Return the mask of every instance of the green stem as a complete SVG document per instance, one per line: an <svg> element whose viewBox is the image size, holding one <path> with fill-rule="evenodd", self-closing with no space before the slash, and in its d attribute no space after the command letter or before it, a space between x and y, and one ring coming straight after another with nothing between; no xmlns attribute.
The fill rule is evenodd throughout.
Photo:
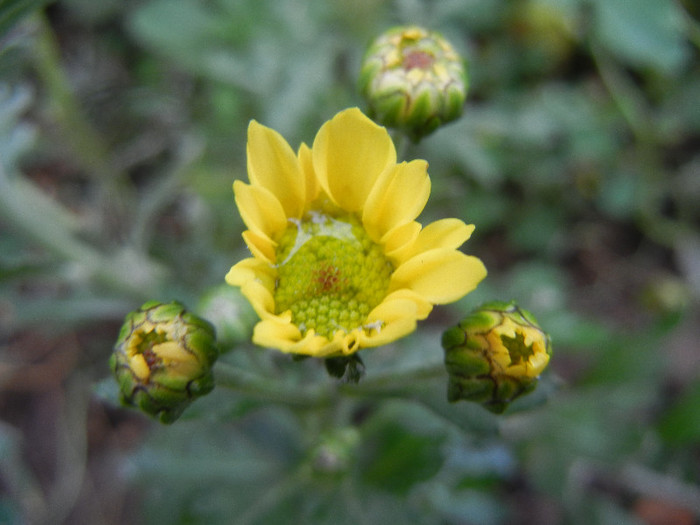
<svg viewBox="0 0 700 525"><path fill-rule="evenodd" d="M114 288L142 299L155 290L164 270L152 261L134 252L123 251L118 257L108 254L104 254L92 246L78 239L71 229L74 225L70 219L70 213L54 203L47 200L40 190L19 174L6 174L0 164L0 216L34 242L66 260L76 262L92 276Z"/></svg>
<svg viewBox="0 0 700 525"><path fill-rule="evenodd" d="M405 133L399 131L395 131L392 138L395 145L396 150L397 154L397 161L400 162L404 159L408 150L411 141Z"/></svg>
<svg viewBox="0 0 700 525"><path fill-rule="evenodd" d="M179 144L174 161L164 170L164 174L157 180L149 190L144 192L145 196L139 208L134 215L131 237L132 244L145 252L153 232L153 227L157 222L156 218L163 209L174 200L184 183L184 179L188 172L187 168L200 156L204 145L193 137L185 136Z"/></svg>
<svg viewBox="0 0 700 525"><path fill-rule="evenodd" d="M97 207L109 215L111 224L127 221L131 212L129 204L134 202L134 188L126 173L115 168L110 155L110 150L83 111L67 75L62 66L58 42L49 23L44 15L36 17L38 26L34 57L34 67L46 93L51 113L60 130L60 140L64 141L73 153L73 157L84 170L86 175L95 179L99 184L98 194L101 199Z"/></svg>
<svg viewBox="0 0 700 525"><path fill-rule="evenodd" d="M601 79L605 87L611 95L613 101L628 124L632 132L639 143L647 145L654 144L654 124L643 97L629 79L625 77L613 61L609 59L605 52L597 46L593 46L591 52Z"/></svg>
<svg viewBox="0 0 700 525"><path fill-rule="evenodd" d="M246 510L236 518L236 522L241 525L245 525L251 523L256 523L267 512L274 508L281 502L297 493L302 493L311 478L311 467L306 463L302 463L299 467L268 488L261 497L257 500Z"/></svg>
<svg viewBox="0 0 700 525"><path fill-rule="evenodd" d="M403 396L415 394L417 385L430 380L446 375L444 364L441 363L422 367L387 373L374 377L364 379L358 384L340 384L338 387L339 392L346 395L357 397L367 397L393 395Z"/></svg>
<svg viewBox="0 0 700 525"><path fill-rule="evenodd" d="M308 386L295 385L282 382L277 379L268 378L242 370L226 363L217 363L215 370L217 385L262 400L307 407L323 407L336 403L338 394L357 398L402 397L413 398L420 389L421 383L445 375L444 365L432 365L384 375L362 380L357 384L336 383L329 380L325 383Z"/></svg>
<svg viewBox="0 0 700 525"><path fill-rule="evenodd" d="M646 190L640 197L637 220L640 227L646 235L661 245L674 248L679 240L690 233L690 228L682 222L668 218L661 211L668 177L664 169L653 114L642 94L618 66L600 49L594 46L592 52L601 80L630 129L636 140L635 146L640 175L644 178L644 186Z"/></svg>
<svg viewBox="0 0 700 525"><path fill-rule="evenodd" d="M687 35L690 41L700 50L700 23L698 23L684 7L681 2L678 2L678 6L683 14L684 20L686 27Z"/></svg>
<svg viewBox="0 0 700 525"><path fill-rule="evenodd" d="M84 115L74 94L68 78L62 68L58 43L50 25L42 15L38 20L38 28L35 52L35 64L36 70L48 95L51 112L61 128L62 137L74 151L89 174L94 175L102 179L110 179L119 178L121 174L114 172L111 167L108 148L102 142L99 135Z"/></svg>
<svg viewBox="0 0 700 525"><path fill-rule="evenodd" d="M335 394L330 385L304 386L288 384L274 378L268 378L248 372L229 364L218 362L215 368L215 375L217 386L227 388L237 392L257 399L285 404L308 407L319 407L329 405Z"/></svg>

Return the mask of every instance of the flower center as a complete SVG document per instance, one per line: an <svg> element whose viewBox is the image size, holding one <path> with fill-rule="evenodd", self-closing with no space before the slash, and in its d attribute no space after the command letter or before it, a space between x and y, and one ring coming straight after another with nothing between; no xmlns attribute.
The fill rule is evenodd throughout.
<svg viewBox="0 0 700 525"><path fill-rule="evenodd" d="M510 337L505 335L501 335L501 340L506 349L507 349L511 359L511 364L515 365L527 362L532 355L534 355L535 351L533 347L534 343L526 344L525 337L522 330L516 330L515 337Z"/></svg>
<svg viewBox="0 0 700 525"><path fill-rule="evenodd" d="M339 215L311 210L301 221L292 221L279 243L277 251L277 265L278 275L275 291L276 314L291 309L292 320L299 328L303 335L309 330L314 329L316 334L330 338L338 330L350 331L363 325L372 309L380 303L386 295L393 267L383 254L381 247L373 242L366 233L359 220L353 214Z"/></svg>
<svg viewBox="0 0 700 525"><path fill-rule="evenodd" d="M435 58L426 52L418 50L412 50L409 52L404 54L404 60L403 65L406 70L410 70L416 68L424 70L430 69L433 65Z"/></svg>
<svg viewBox="0 0 700 525"><path fill-rule="evenodd" d="M172 378L178 375L190 377L196 374L200 367L199 363L195 356L187 349L174 340L171 332L177 328L168 329L146 322L142 328L135 331L126 350L131 370L142 383L149 383L151 375L159 370L167 368Z"/></svg>
<svg viewBox="0 0 700 525"><path fill-rule="evenodd" d="M167 334L163 333L158 333L153 326L135 332L133 335L127 351L130 361L131 368L139 379L144 382L148 382L152 370L156 367L160 365L162 361L156 351L156 346L167 341Z"/></svg>

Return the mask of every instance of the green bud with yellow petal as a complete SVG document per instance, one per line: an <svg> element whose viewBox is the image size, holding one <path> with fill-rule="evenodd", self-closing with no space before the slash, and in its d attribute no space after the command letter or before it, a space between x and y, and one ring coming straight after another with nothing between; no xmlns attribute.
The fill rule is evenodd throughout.
<svg viewBox="0 0 700 525"><path fill-rule="evenodd" d="M156 417L163 423L171 423L178 419L182 413L193 400L210 392L215 385L211 369L218 355L214 328L209 322L188 312L181 303L175 302L165 304L151 301L127 315L110 359L110 366L119 385L121 401L126 405L140 408L143 412Z"/></svg>
<svg viewBox="0 0 700 525"><path fill-rule="evenodd" d="M549 362L552 350L550 336L541 329L532 314L511 302L489 302L474 311L456 326L445 331L442 338L442 345L445 351L445 364L449 374L448 397L449 402L464 400L476 402L492 412L501 413L517 398L534 390L541 374Z"/></svg>
<svg viewBox="0 0 700 525"><path fill-rule="evenodd" d="M417 141L434 131L442 125L458 118L462 113L468 87L468 80L465 63L449 42L438 33L416 26L402 26L390 30L382 34L372 43L365 56L360 74L359 88L369 105L369 115L382 125L399 129L407 134L412 140Z"/></svg>

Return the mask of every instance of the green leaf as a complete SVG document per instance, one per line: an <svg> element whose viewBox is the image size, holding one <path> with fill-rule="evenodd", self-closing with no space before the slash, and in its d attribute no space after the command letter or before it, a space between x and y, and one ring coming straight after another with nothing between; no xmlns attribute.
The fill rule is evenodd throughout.
<svg viewBox="0 0 700 525"><path fill-rule="evenodd" d="M425 418L423 410L414 405L403 407L399 410L383 410L366 425L361 447L364 454L360 461L361 475L366 483L400 495L405 494L417 483L428 480L440 470L444 460L442 456L441 447L445 437L439 430L418 427ZM396 420L410 418L410 422Z"/></svg>
<svg viewBox="0 0 700 525"><path fill-rule="evenodd" d="M688 57L689 51L683 32L683 17L678 4L669 0L596 0L597 14L595 28L596 36L603 45L619 57L635 66L650 67L668 73L676 71L682 66Z"/></svg>
<svg viewBox="0 0 700 525"><path fill-rule="evenodd" d="M0 39L23 17L51 2L51 0L0 0Z"/></svg>
<svg viewBox="0 0 700 525"><path fill-rule="evenodd" d="M662 438L671 444L678 445L688 444L700 440L700 381L694 384L677 402L667 413L663 418L658 428Z"/></svg>

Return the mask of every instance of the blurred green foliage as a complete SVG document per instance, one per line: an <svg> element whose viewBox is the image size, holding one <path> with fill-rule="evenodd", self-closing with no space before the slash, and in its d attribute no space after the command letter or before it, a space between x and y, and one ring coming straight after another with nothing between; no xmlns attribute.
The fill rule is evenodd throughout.
<svg viewBox="0 0 700 525"><path fill-rule="evenodd" d="M691 523L700 520L699 399L700 196L700 9L695 2L667 0L346 0L331 2L292 0L60 0L56 2L3 0L0 7L0 332L2 395L0 437L0 521L12 523L392 523L652 523L641 509L651 502ZM465 248L485 261L490 276L459 304L440 308L412 336L389 347L362 352L368 374L358 386L336 384L313 359L300 362L248 344L250 311L235 295L210 303L229 267L246 254L230 183L245 176L245 131L251 117L281 132L293 146L311 141L320 124L345 107L363 104L355 89L362 53L377 33L397 23L417 23L443 33L469 62L470 90L464 116L406 151L406 158L427 158L434 188L423 219L457 216L478 227ZM123 316L148 299L181 301L194 310L231 312L234 327L216 316L228 344L213 395L195 402L178 423L165 429L118 408L106 363ZM537 391L498 417L470 404L447 404L439 334L480 302L513 299L533 312L554 341L554 358ZM46 391L59 403L44 407Z"/></svg>

